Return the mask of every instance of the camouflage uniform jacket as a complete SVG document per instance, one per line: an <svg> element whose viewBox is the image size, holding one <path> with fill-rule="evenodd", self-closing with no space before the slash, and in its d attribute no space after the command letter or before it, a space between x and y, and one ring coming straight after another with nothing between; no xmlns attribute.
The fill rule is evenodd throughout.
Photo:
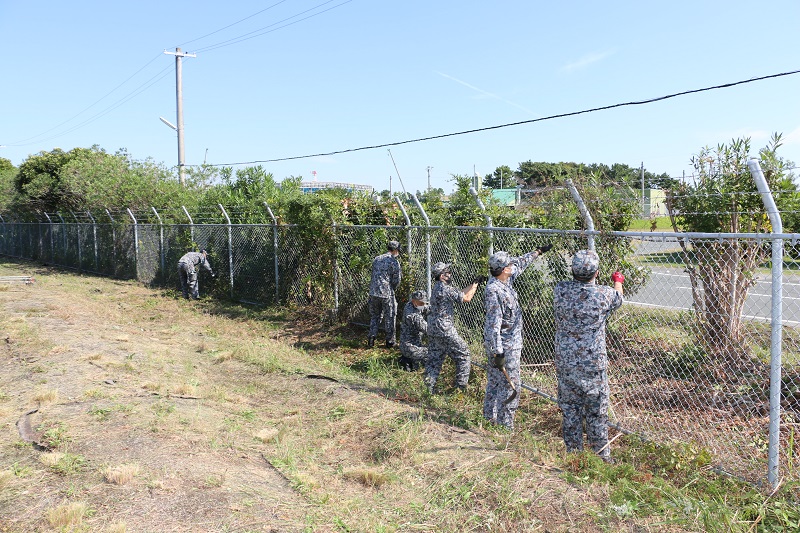
<svg viewBox="0 0 800 533"><path fill-rule="evenodd" d="M423 310L418 310L410 300L404 307L402 315L400 343L407 342L419 346L424 346L423 337L427 332L427 323L425 315L429 310L427 304Z"/></svg>
<svg viewBox="0 0 800 533"><path fill-rule="evenodd" d="M196 267L201 267L210 273L213 273L212 269L207 259L199 252L188 252L179 259L178 264L182 263L193 267L196 271Z"/></svg>
<svg viewBox="0 0 800 533"><path fill-rule="evenodd" d="M369 295L382 298L393 298L394 292L400 284L401 274L401 268L397 258L388 252L376 257L373 261Z"/></svg>
<svg viewBox="0 0 800 533"><path fill-rule="evenodd" d="M601 371L607 369L606 340L605 326L608 316L623 304L623 297L611 287L576 281L562 281L556 287L554 293L554 310L556 325L555 352L556 370L564 372L576 371L589 372Z"/></svg>
<svg viewBox="0 0 800 533"><path fill-rule="evenodd" d="M428 331L428 335L446 336L455 330L454 322L455 304L463 301L464 297L464 293L451 285L441 281L437 281L432 291L430 299L430 309L427 321Z"/></svg>
<svg viewBox="0 0 800 533"><path fill-rule="evenodd" d="M521 348L522 344L522 328L523 324L522 311L518 300L518 296L513 286L514 280L538 257L538 253L534 251L513 259L512 264L514 271L507 281L503 281L493 276L488 280L485 291L485 303L486 317L484 333L484 344L488 354L499 354L512 347Z"/></svg>

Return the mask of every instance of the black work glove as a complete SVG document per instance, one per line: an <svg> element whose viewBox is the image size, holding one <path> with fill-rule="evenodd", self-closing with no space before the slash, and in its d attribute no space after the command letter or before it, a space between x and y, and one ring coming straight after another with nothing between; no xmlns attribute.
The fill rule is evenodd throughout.
<svg viewBox="0 0 800 533"><path fill-rule="evenodd" d="M502 354L495 354L493 359L492 366L497 369L502 371L505 367L505 358L504 354L500 353Z"/></svg>
<svg viewBox="0 0 800 533"><path fill-rule="evenodd" d="M552 249L553 245L549 243L538 248L537 251L539 255L543 254Z"/></svg>
<svg viewBox="0 0 800 533"><path fill-rule="evenodd" d="M472 284L481 285L479 284L484 283L488 280L488 276L484 275L479 275L474 278L473 277Z"/></svg>
<svg viewBox="0 0 800 533"><path fill-rule="evenodd" d="M414 367L414 361L406 356L401 356L398 360L399 367L406 371L413 371Z"/></svg>

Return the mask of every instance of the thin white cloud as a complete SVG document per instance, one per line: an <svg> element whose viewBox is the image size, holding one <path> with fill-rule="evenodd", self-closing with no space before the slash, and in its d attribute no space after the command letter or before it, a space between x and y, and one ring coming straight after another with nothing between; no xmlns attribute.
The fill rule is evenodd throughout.
<svg viewBox="0 0 800 533"><path fill-rule="evenodd" d="M800 145L800 126L787 134L783 136L784 145L791 146L796 146Z"/></svg>
<svg viewBox="0 0 800 533"><path fill-rule="evenodd" d="M586 55L574 62L566 64L559 69L564 72L569 72L581 69L600 61L614 54L617 51L613 49L601 52L593 52Z"/></svg>
<svg viewBox="0 0 800 533"><path fill-rule="evenodd" d="M443 77L451 80L471 89L479 94L481 98L486 98L498 100L517 108L533 116L537 116L537 114L527 108L493 93L486 91L457 78L441 72L435 72Z"/></svg>

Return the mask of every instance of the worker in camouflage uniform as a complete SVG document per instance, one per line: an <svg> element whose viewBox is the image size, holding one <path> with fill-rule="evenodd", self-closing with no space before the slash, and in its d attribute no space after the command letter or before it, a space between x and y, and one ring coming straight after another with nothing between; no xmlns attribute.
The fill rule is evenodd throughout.
<svg viewBox="0 0 800 533"><path fill-rule="evenodd" d="M207 251L203 249L199 252L188 252L179 259L178 266L178 272L181 283L183 297L187 299L191 296L192 299L199 299L198 269L202 268L209 272L212 278L216 277L207 258Z"/></svg>
<svg viewBox="0 0 800 533"><path fill-rule="evenodd" d="M548 244L516 258L504 251L493 253L489 259L489 269L492 276L487 283L485 291L485 304L486 316L484 332L484 344L488 358L487 384L483 410L484 418L513 430L514 416L519 404L519 398L516 394L511 402L506 402L513 392L512 387L518 391L520 387L520 361L523 342L522 337L523 323L522 310L513 284L517 277L540 256L551 249L552 245Z"/></svg>
<svg viewBox="0 0 800 533"><path fill-rule="evenodd" d="M368 341L369 347L373 347L376 339L379 327L382 321L386 337L386 347L390 348L395 345L396 329L396 318L397 304L395 296L395 292L400 283L401 277L401 267L398 259L400 244L393 240L387 243L387 252L373 259L369 297L370 325Z"/></svg>
<svg viewBox="0 0 800 533"><path fill-rule="evenodd" d="M487 280L486 276L477 276L463 292L451 285L452 275L449 264L438 262L432 266L432 276L436 282L432 291L427 322L427 330L429 345L424 379L430 393L435 393L435 387L446 355L450 355L456 366L455 386L461 390L466 389L471 367L471 357L466 343L459 335L455 328L454 320L455 304L471 301L480 282Z"/></svg>
<svg viewBox="0 0 800 533"><path fill-rule="evenodd" d="M423 340L427 332L427 321L426 316L429 310L428 298L424 291L418 290L412 293L410 299L406 304L402 313L400 341L400 348L401 356L398 362L401 368L407 371L414 371L425 364L428 354L428 349Z"/></svg>
<svg viewBox="0 0 800 533"><path fill-rule="evenodd" d="M564 281L557 284L554 293L554 310L556 325L555 350L555 360L558 383L558 403L563 415L563 436L567 452L577 452L583 450L583 429L584 421L589 445L604 461L610 461L610 450L608 446L608 426L609 386L608 381L605 327L607 319L611 313L622 305L624 276L616 271L612 276L613 288L595 284L600 261L595 251L583 250L576 253L572 262L573 281Z"/></svg>

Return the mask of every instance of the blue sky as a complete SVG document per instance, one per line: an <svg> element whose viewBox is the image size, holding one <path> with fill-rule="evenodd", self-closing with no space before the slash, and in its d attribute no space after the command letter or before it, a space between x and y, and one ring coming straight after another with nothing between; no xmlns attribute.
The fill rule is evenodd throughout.
<svg viewBox="0 0 800 533"><path fill-rule="evenodd" d="M162 52L179 47L198 56L183 62L186 164L237 163L332 152L470 130L654 97L800 69L797 41L800 1L581 2L410 0L400 2L357 0L287 0L173 3L142 0L135 2L0 0L0 45L4 78L0 85L0 155L18 165L37 151L98 145L110 152L125 147L136 160L149 157L173 167L177 161L177 135L158 119L176 120L174 57ZM773 130L785 134L782 156L800 163L800 74L656 102L390 148L407 191L425 189L429 165L432 186L452 190L451 174L486 174L505 163L514 169L522 161L622 163L676 176L691 172L690 158L702 147L749 135L756 147L764 146ZM386 147L335 155L261 164L279 180L289 176L361 183L384 189L401 187Z"/></svg>

